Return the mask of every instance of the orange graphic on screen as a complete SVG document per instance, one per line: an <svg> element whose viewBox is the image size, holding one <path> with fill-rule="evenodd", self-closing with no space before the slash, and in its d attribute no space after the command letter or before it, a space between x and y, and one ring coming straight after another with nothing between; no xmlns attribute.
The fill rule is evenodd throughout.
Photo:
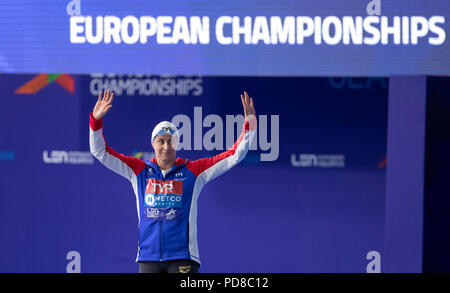
<svg viewBox="0 0 450 293"><path fill-rule="evenodd" d="M14 94L35 94L50 83L55 82L72 94L74 94L74 78L67 74L39 74L25 84L19 88L15 90Z"/></svg>

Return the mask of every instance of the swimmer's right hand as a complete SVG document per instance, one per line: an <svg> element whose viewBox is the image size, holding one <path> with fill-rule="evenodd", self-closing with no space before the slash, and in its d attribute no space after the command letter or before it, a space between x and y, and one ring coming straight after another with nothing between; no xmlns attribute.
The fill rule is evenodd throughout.
<svg viewBox="0 0 450 293"><path fill-rule="evenodd" d="M93 117L97 120L99 120L103 118L108 112L112 106L112 102L114 97L114 93L112 92L108 89L109 90L105 90L102 98L102 94L100 91L99 96L97 102L95 105L93 112Z"/></svg>

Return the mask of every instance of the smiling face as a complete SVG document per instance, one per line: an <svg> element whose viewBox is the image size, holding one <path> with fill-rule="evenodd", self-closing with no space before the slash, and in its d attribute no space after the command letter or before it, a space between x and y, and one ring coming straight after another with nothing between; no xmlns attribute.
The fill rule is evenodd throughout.
<svg viewBox="0 0 450 293"><path fill-rule="evenodd" d="M169 164L174 163L176 160L176 151L172 143L172 135L168 134L165 134L160 136L156 136L152 144L155 151L155 154L158 162L160 162L166 165Z"/></svg>

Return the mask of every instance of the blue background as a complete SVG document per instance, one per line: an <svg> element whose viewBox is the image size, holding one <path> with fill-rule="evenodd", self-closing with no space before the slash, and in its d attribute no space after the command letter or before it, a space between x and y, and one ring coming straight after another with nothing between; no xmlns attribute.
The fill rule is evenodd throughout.
<svg viewBox="0 0 450 293"><path fill-rule="evenodd" d="M175 114L185 114L193 118L193 107L202 106L203 115L218 114L224 121L227 114L243 114L239 93L246 89L254 99L257 115L280 115L280 152L277 161L259 162L259 150L250 151L246 159L233 169L206 185L199 198L198 232L202 272L366 272L366 254L373 249L382 253L384 233L385 169L379 166L386 154L387 104L388 79L342 78L199 77L203 93L199 96L137 96L117 95L112 109L104 121L104 133L109 145L119 152L131 155L137 151L153 152L149 143L151 131L158 121L171 119ZM89 151L89 116L97 98L89 92L91 76L74 74L75 91L72 95L54 81L33 95L17 95L13 92L36 75L0 75L2 94L0 101L0 151L13 153L0 162L0 232L2 236L0 272L65 272L68 261L65 257L70 250L81 252L81 272L137 272L137 265L134 261L137 250L137 218L135 200L130 183L95 161L93 165L46 164L43 160L43 150ZM292 167L291 154L345 154L345 168ZM180 151L177 155L191 159L214 155L220 151Z"/></svg>
<svg viewBox="0 0 450 293"><path fill-rule="evenodd" d="M202 107L203 116L216 113L225 121L225 115L243 114L239 94L246 89L254 99L258 115L278 115L280 123L279 157L274 161L260 162L260 155L268 151L252 150L238 166L206 185L200 196L198 224L201 272L366 272L368 251L377 251L383 256L382 271L448 272L448 217L445 208L448 204L448 112L448 77L428 77L424 180L423 194L420 179L405 185L422 168L421 145L425 128L421 114L422 84L408 84L408 77L392 78L397 75L450 75L449 44L448 40L450 7L448 0L381 1L381 16L445 16L447 39L442 46L430 46L422 38L417 46L390 45L360 46L313 45L311 39L303 45L246 45L218 46L212 30L210 45L75 45L69 43L69 18L65 8L70 1L0 1L0 236L0 272L66 272L69 251L78 251L81 256L81 272L136 272L137 218L134 194L128 181L110 171L95 160L90 164L46 164L43 158L44 151L89 151L89 115L97 99L99 80L116 92L114 106L104 121L106 140L117 152L138 156L151 153L150 133L158 122L182 113L193 119L194 107ZM81 15L135 15L209 16L213 30L216 18L223 15L250 16L365 16L369 0L333 1L177 1L176 5L163 5L156 1L82 1ZM33 94L14 94L16 90L41 73L68 73L75 83L73 94L54 81ZM301 154L345 155L345 168L295 167L291 160ZM114 80L151 79L163 86L149 95L121 93L107 82ZM408 140L418 143L409 147L397 137L390 137L389 145L398 157L390 156L392 177L386 178L387 123L391 132L395 130ZM191 159L214 155L220 151L183 151L177 155ZM188 79L196 81L196 90L174 89L169 85ZM411 185L414 196L400 193ZM409 239L414 239L412 245L398 245ZM116 73L107 75L89 75L95 72ZM410 123L411 127L402 132L403 123ZM411 154L418 154L418 158L406 159ZM421 76L409 80L422 81Z"/></svg>

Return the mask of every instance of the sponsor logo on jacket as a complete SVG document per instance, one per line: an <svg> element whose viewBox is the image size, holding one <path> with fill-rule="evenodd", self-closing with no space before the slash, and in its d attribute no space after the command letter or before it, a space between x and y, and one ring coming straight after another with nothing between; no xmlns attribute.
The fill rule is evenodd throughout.
<svg viewBox="0 0 450 293"><path fill-rule="evenodd" d="M151 207L164 208L182 208L183 188L183 181L169 180L148 179L145 192L144 202L145 206Z"/></svg>

